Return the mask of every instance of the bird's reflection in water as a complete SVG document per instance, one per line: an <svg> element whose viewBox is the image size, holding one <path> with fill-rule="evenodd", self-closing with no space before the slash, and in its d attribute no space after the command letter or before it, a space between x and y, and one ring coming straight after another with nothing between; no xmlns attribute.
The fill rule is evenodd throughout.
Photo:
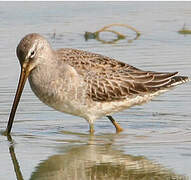
<svg viewBox="0 0 191 180"><path fill-rule="evenodd" d="M23 177L21 172L20 167L15 154L14 147L14 143L12 139L11 135L7 135L7 138L10 143L9 151L12 161L14 169L17 179L18 180L23 180Z"/></svg>
<svg viewBox="0 0 191 180"><path fill-rule="evenodd" d="M35 172L32 173L31 180L44 180L42 179L51 180L63 179L66 180L124 180L122 179L131 180L175 180L175 179L179 180L186 179L184 176L178 175L158 164L150 160L143 156L138 156L126 155L121 151L114 148L111 143L109 144L100 144L91 139L88 144L84 145L77 145L79 146L70 145L67 147L63 147L59 155L53 155L43 162L39 164L36 168Z"/></svg>
<svg viewBox="0 0 191 180"><path fill-rule="evenodd" d="M184 180L188 179L185 176L176 174L170 170L150 160L143 156L139 156L127 155L121 151L116 149L110 144L97 144L92 142L85 145L76 145L72 144L63 146L59 154L51 156L46 160L40 163L35 169L31 176L30 180ZM17 180L23 180L20 168L14 152L14 147L12 144L10 147L10 153L14 167L17 178Z"/></svg>

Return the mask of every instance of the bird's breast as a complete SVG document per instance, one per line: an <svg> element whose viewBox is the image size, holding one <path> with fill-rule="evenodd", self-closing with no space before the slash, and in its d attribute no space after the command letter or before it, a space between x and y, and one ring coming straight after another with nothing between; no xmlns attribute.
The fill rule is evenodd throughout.
<svg viewBox="0 0 191 180"><path fill-rule="evenodd" d="M83 83L83 82L78 75L71 71L65 71L61 73L55 71L59 70L45 67L41 68L40 67L35 69L34 69L29 76L29 82L32 90L39 99L46 104L51 107L59 111L71 114L80 116L80 112L81 113L86 110L87 103L86 92L86 88Z"/></svg>

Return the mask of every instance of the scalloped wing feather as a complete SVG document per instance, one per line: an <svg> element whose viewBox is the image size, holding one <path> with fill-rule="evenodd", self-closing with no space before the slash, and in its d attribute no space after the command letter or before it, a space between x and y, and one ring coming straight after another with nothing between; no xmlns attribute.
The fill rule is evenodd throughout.
<svg viewBox="0 0 191 180"><path fill-rule="evenodd" d="M144 71L127 64L108 57L97 54L79 50L66 48L68 49L61 49L57 51L58 56L66 63L70 65L75 68L78 73L82 76L88 87L88 91L87 93L90 98L95 101L107 101L122 100L128 97L153 93L162 89L166 89L176 85L176 82L183 82L187 80L187 77L175 76L178 72L170 73L164 73L149 71Z"/></svg>

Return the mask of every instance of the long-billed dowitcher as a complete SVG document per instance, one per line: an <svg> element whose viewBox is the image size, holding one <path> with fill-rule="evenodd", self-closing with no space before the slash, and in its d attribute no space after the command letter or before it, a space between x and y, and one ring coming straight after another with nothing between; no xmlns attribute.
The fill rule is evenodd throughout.
<svg viewBox="0 0 191 180"><path fill-rule="evenodd" d="M96 119L106 116L109 118L115 127L117 132L123 131L122 129L113 118L112 114L123 110L135 105L138 105L146 102L150 100L155 96L170 89L172 87L185 82L188 81L188 77L182 76L176 76L177 72L171 73L144 71L127 64L105 56L80 50L65 48L57 50L53 50L47 40L39 34L33 33L27 35L22 39L17 47L17 56L20 62L21 68L21 72L18 86L7 126L6 133L9 134L11 130L15 114L27 76L32 90L40 100L49 106L59 111L82 117L88 121L90 128L90 132L94 132L94 128L93 124Z"/></svg>

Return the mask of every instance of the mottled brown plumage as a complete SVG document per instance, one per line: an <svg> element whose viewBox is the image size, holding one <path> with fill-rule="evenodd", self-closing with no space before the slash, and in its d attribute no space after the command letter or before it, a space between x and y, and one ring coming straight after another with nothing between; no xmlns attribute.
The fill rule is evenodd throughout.
<svg viewBox="0 0 191 180"><path fill-rule="evenodd" d="M17 48L17 54L21 67L21 74L16 95L11 112L7 129L7 134L10 133L14 117L17 107L25 82L28 77L31 88L38 98L47 105L59 111L82 117L87 120L90 126L90 132L94 132L93 124L95 120L104 116L108 117L116 128L116 131L122 131L122 129L115 121L110 114L121 111L135 105L139 105L149 101L155 96L178 84L188 81L188 78L183 76L176 76L177 72L173 73L164 73L149 71L143 71L127 64L105 56L80 50L66 48L57 50L53 50L47 40L39 34L34 33L25 36L20 42Z"/></svg>
<svg viewBox="0 0 191 180"><path fill-rule="evenodd" d="M175 75L179 72L169 73L162 73L150 71L144 71L127 64L108 57L97 54L79 50L73 49L69 49L65 48L57 51L60 60L64 61L68 64L75 68L75 69L84 79L84 80L88 85L88 96L95 101L110 101L121 100L132 97L136 95L143 95L153 93L160 90L172 87L174 86L176 82L183 82L187 80L187 77L179 76L175 78Z"/></svg>

